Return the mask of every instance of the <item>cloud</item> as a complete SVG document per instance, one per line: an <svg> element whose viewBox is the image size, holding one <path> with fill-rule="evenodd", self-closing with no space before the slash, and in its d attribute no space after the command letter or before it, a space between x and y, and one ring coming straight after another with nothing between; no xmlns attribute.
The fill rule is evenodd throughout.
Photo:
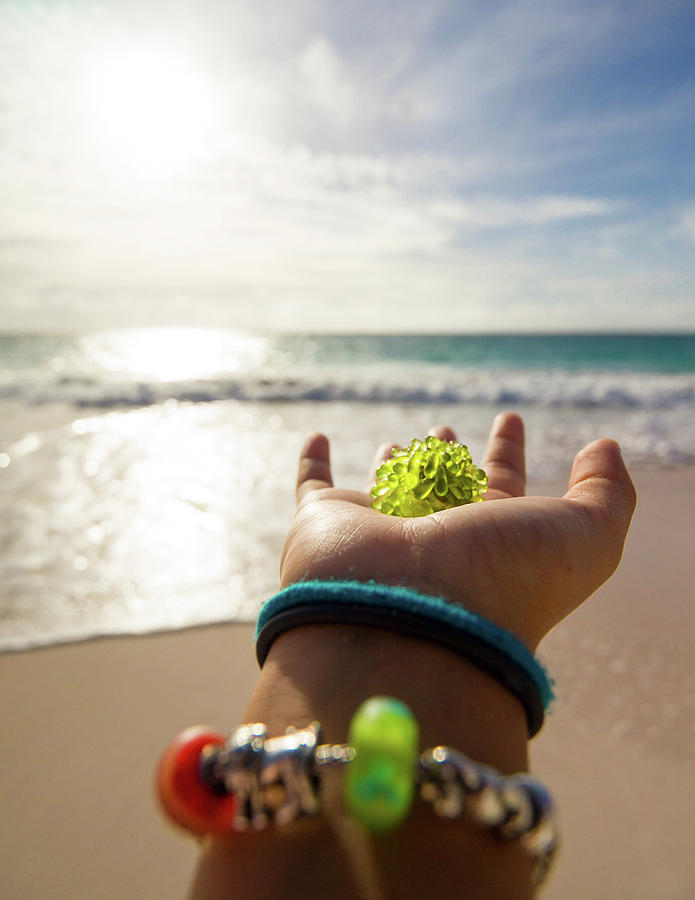
<svg viewBox="0 0 695 900"><path fill-rule="evenodd" d="M492 3L416 2L338 5L322 0L292 0L288 3L203 0L198 5L106 0L101 6L0 3L0 196L6 236L0 268L15 297L51 298L67 313L71 288L82 295L78 316L85 317L91 295L99 315L110 302L114 315L127 315L129 297L147 297L137 315L210 315L255 317L287 327L328 321L338 308L353 326L377 327L378 317L417 329L424 310L437 322L481 326L502 308L509 326L576 322L591 309L592 321L616 322L640 293L633 278L670 304L687 303L688 260L679 259L685 237L695 242L695 212L688 206L675 233L673 212L659 194L666 179L687 179L690 163L668 152L669 140L680 147L693 96L693 80L664 66L651 81L635 62L673 41L664 24L680 7L667 1L656 14L653 4L566 0ZM166 46L216 91L218 116L193 164L173 171L160 160L145 175L125 166L122 153L96 153L83 84L91 55L125 40L143 49Z"/></svg>
<svg viewBox="0 0 695 900"><path fill-rule="evenodd" d="M353 118L358 105L357 95L354 87L350 80L346 65L333 43L326 36L319 35L312 38L302 53L300 59L300 69L305 78L305 91L321 112L340 125L348 125Z"/></svg>
<svg viewBox="0 0 695 900"><path fill-rule="evenodd" d="M680 227L682 231L689 240L695 244L695 204L684 211L681 216Z"/></svg>
<svg viewBox="0 0 695 900"><path fill-rule="evenodd" d="M569 221L589 219L608 215L615 210L616 205L608 200L585 197L553 195L526 199L508 200L503 198L487 197L480 198L473 202L462 200L452 200L436 202L432 205L433 211L447 221L471 228L489 229L494 228L511 228L524 225L540 227Z"/></svg>

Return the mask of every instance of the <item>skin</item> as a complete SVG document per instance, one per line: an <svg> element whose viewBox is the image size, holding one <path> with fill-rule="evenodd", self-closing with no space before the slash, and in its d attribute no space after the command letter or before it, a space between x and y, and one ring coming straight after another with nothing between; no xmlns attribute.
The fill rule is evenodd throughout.
<svg viewBox="0 0 695 900"><path fill-rule="evenodd" d="M405 585L461 604L512 631L533 651L547 632L587 598L612 574L619 562L637 498L616 442L598 439L577 453L564 498L525 497L524 423L513 413L502 413L493 422L484 462L489 488L485 501L413 519L392 518L372 509L368 492L339 489L332 482L328 438L312 434L301 452L297 484L297 511L285 542L281 562L281 586L308 579L347 578ZM317 624L288 631L274 642L246 711L246 721L265 721L273 735L318 718L326 742L344 742L350 717L363 700L377 693L397 696L411 707L420 725L421 747L447 744L505 773L527 770L527 724L519 702L495 681L452 652L426 642L374 629ZM300 898L310 889L337 898L467 896L481 900L531 897L530 865L518 846L500 841L468 822L439 820L423 802L416 802L406 823L391 835L372 837L356 827L346 816L340 794L340 774L326 777L322 816L294 823L284 831L218 838L206 842L191 896L197 900L237 896ZM456 440L452 429L441 425L430 432L443 440ZM390 455L391 444L379 448L373 468Z"/></svg>

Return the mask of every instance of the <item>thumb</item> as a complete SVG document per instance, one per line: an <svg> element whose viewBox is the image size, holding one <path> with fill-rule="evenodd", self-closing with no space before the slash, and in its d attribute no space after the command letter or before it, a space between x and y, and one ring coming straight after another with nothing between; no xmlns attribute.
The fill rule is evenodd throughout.
<svg viewBox="0 0 695 900"><path fill-rule="evenodd" d="M635 488L623 460L620 447L616 441L602 438L591 443L579 451L574 461L565 498L581 506L595 522L595 526L602 530L608 528L612 535L619 560L636 504L637 497Z"/></svg>

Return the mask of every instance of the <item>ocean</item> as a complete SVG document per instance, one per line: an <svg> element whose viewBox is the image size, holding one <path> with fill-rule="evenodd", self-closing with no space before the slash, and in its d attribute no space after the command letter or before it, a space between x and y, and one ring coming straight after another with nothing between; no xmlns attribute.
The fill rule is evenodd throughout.
<svg viewBox="0 0 695 900"><path fill-rule="evenodd" d="M376 446L385 440L405 444L437 423L450 424L480 461L491 419L503 408L521 412L527 425L529 479L536 484L566 478L575 451L593 438L605 436L620 440L628 464L636 468L695 465L695 335L264 335L200 329L136 329L70 336L0 335L0 650L7 651L105 635L145 633L221 621L252 621L260 603L277 589L279 552L293 512L293 488L298 450L309 431L322 430L331 438L335 480L340 486L362 487Z"/></svg>

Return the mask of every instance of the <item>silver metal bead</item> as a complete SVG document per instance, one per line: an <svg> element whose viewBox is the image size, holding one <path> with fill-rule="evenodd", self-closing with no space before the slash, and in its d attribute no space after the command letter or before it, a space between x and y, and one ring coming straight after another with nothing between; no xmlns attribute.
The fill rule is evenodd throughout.
<svg viewBox="0 0 695 900"><path fill-rule="evenodd" d="M317 747L315 753L315 762L317 766L324 767L331 767L343 765L351 762L355 759L356 753L355 748L349 745L339 744L324 744Z"/></svg>
<svg viewBox="0 0 695 900"><path fill-rule="evenodd" d="M521 844L526 852L535 859L534 882L538 886L546 878L559 845L559 832L555 804L551 795L542 782L527 774L520 774L507 779L512 787L525 793L532 811L532 819L528 827L518 835Z"/></svg>
<svg viewBox="0 0 695 900"><path fill-rule="evenodd" d="M466 813L507 840L519 840L524 850L534 859L533 884L539 885L546 878L559 842L554 803L550 794L541 782L527 774L504 776L490 767L475 763L459 751L442 745L425 751L420 758L417 777L423 799L431 802L435 813L448 818L454 818Z"/></svg>
<svg viewBox="0 0 695 900"><path fill-rule="evenodd" d="M319 781L316 771L315 754L320 738L320 725L315 722L300 731L291 726L283 736L268 738L266 726L260 723L242 725L232 734L215 759L215 775L222 778L226 791L236 794L237 802L233 826L236 831L260 830L272 823L282 826L292 821L300 815L316 815L320 806L318 793Z"/></svg>

